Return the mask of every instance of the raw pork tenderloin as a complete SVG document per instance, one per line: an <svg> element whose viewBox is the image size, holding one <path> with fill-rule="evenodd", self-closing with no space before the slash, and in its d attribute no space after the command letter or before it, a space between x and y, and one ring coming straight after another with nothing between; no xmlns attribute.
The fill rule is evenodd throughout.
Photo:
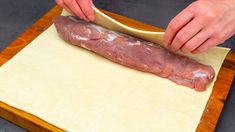
<svg viewBox="0 0 235 132"><path fill-rule="evenodd" d="M177 84L182 85L193 88L197 91L204 91L208 85L212 82L215 74L213 68L207 65L201 64L192 59L172 52L158 45L121 33L109 30L95 24L86 22L74 17L70 16L57 16L54 21L56 28L60 36L66 41L74 45L82 47L92 51L112 61L120 64L140 71L152 73L164 78L167 78Z"/></svg>

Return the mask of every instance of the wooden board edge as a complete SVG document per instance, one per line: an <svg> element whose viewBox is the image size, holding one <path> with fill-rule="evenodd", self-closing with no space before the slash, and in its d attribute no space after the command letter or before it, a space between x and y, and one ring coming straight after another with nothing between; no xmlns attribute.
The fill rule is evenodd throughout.
<svg viewBox="0 0 235 132"><path fill-rule="evenodd" d="M202 115L200 121L196 130L197 132L201 132L214 131L216 127L218 121L220 117L221 113L223 109L224 104L226 100L232 84L234 78L235 72L234 70L225 67L221 67L220 71L219 71L217 79L213 88L213 90L210 96L206 106Z"/></svg>
<svg viewBox="0 0 235 132"><path fill-rule="evenodd" d="M62 8L57 5L54 7L43 16L35 23L28 29L23 33L1 52L0 53L0 66L7 62L9 60L32 41L34 39L38 36L50 26L53 22L53 18L58 15L62 12ZM1 117L20 126L21 127L26 129L30 131L42 132L53 131L59 131L57 132L63 131L63 130L33 115L13 107L5 103L0 101L0 117Z"/></svg>
<svg viewBox="0 0 235 132"><path fill-rule="evenodd" d="M0 116L5 119L17 125L30 131L39 132L47 132L52 131L63 132L63 130L51 124L50 124L43 120L31 114L21 110L13 107L5 103L0 101Z"/></svg>
<svg viewBox="0 0 235 132"><path fill-rule="evenodd" d="M50 10L43 16L37 21L29 28L17 38L7 46L4 50L0 52L0 66L2 65L13 57L21 50L25 47L34 39L38 36L44 31L51 25L52 25L54 17L60 15L61 11L62 13L62 8L56 5L55 7L54 7Z"/></svg>

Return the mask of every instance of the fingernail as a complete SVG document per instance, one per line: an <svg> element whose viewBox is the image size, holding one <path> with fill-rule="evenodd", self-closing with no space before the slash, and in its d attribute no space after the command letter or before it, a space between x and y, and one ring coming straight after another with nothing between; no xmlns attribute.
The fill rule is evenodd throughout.
<svg viewBox="0 0 235 132"><path fill-rule="evenodd" d="M177 52L179 50L171 47L170 46L170 50L173 52Z"/></svg>
<svg viewBox="0 0 235 132"><path fill-rule="evenodd" d="M180 50L184 53L191 53L187 50L182 50L182 49Z"/></svg>
<svg viewBox="0 0 235 132"><path fill-rule="evenodd" d="M194 51L190 53L195 54L200 53L197 51Z"/></svg>
<svg viewBox="0 0 235 132"><path fill-rule="evenodd" d="M91 15L87 17L89 18L88 19L92 21L94 21L95 18Z"/></svg>
<svg viewBox="0 0 235 132"><path fill-rule="evenodd" d="M163 43L163 47L167 47L166 44Z"/></svg>
<svg viewBox="0 0 235 132"><path fill-rule="evenodd" d="M170 43L163 42L164 47L169 48L170 48Z"/></svg>
<svg viewBox="0 0 235 132"><path fill-rule="evenodd" d="M85 18L83 19L87 22L89 22L89 19Z"/></svg>

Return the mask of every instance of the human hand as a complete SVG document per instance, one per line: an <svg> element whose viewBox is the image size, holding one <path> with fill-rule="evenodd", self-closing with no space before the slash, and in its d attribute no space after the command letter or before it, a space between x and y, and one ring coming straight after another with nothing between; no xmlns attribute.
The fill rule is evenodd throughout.
<svg viewBox="0 0 235 132"><path fill-rule="evenodd" d="M166 29L163 42L165 47L170 49L175 52L179 50L188 53L198 53L203 52L207 50L212 47L222 43L229 38L235 34L235 0L199 0L194 2L185 9L174 18L171 21Z"/></svg>
<svg viewBox="0 0 235 132"><path fill-rule="evenodd" d="M56 3L61 6L66 10L72 14L77 16L86 21L93 21L95 19L95 15L93 10L91 6L93 5L93 4L92 0L56 0Z"/></svg>

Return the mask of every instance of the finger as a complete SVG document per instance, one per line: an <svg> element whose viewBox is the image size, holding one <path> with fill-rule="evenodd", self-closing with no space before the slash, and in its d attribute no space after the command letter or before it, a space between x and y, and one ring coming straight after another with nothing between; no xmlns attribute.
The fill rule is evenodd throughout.
<svg viewBox="0 0 235 132"><path fill-rule="evenodd" d="M64 1L62 0L55 0L55 1L58 5L63 6L64 5Z"/></svg>
<svg viewBox="0 0 235 132"><path fill-rule="evenodd" d="M234 27L233 29L230 25L234 24L232 22L225 24L229 26L225 26L223 29L223 26L219 26L220 28L219 33L218 31L214 33L216 34L212 35L212 37L205 42L199 47L195 49L192 53L200 53L205 51L208 50L208 49L220 44L224 43L224 41L231 37L232 36L233 36ZM211 27L215 27L210 29L212 29L211 32L212 30L212 34L216 26L213 26ZM224 25L223 23L222 25Z"/></svg>
<svg viewBox="0 0 235 132"><path fill-rule="evenodd" d="M77 0L77 2L79 5L83 13L84 14L85 14L86 18L89 18L87 19L93 21L95 18L94 12L92 8L91 7L91 1L89 0Z"/></svg>
<svg viewBox="0 0 235 132"><path fill-rule="evenodd" d="M210 48L212 48L214 46L219 44L217 40L218 39L211 38L209 39L195 50L191 53L195 54L204 52Z"/></svg>
<svg viewBox="0 0 235 132"><path fill-rule="evenodd" d="M207 29L203 29L197 34L192 38L185 44L183 46L181 49L181 51L185 52L186 53L192 52L193 51L201 45L210 38L213 32L213 29L211 28L209 29L205 28Z"/></svg>
<svg viewBox="0 0 235 132"><path fill-rule="evenodd" d="M67 11L71 14L74 15L74 13L67 7L63 1L64 0L56 0L56 3L61 6L61 7Z"/></svg>
<svg viewBox="0 0 235 132"><path fill-rule="evenodd" d="M172 41L178 31L184 26L192 20L194 16L193 12L186 8L185 10L184 10L171 20L169 24L168 25L167 29L166 29L163 41L165 47L168 47Z"/></svg>
<svg viewBox="0 0 235 132"><path fill-rule="evenodd" d="M81 10L79 6L75 0L69 0L71 1L66 1L64 4L77 16L81 17L80 18L85 20L88 21L88 20L85 16Z"/></svg>
<svg viewBox="0 0 235 132"><path fill-rule="evenodd" d="M89 0L89 1L93 7L94 6L95 6L92 0Z"/></svg>
<svg viewBox="0 0 235 132"><path fill-rule="evenodd" d="M191 21L191 22L186 25L179 31L178 32L174 38L172 42L169 46L170 47L172 51L176 51L180 49L183 45L197 34L202 28L202 24L200 24L200 21L203 21L199 19L201 18L196 18Z"/></svg>
<svg viewBox="0 0 235 132"><path fill-rule="evenodd" d="M72 15L76 15L65 5L62 7Z"/></svg>
<svg viewBox="0 0 235 132"><path fill-rule="evenodd" d="M228 32L222 32L220 34L221 36L220 37L212 38L209 39L200 46L193 51L191 52L194 53L200 53L204 52L213 47L217 45L221 44L228 38L232 36L232 34L229 34L227 37L226 33ZM230 29L226 30L228 31Z"/></svg>

